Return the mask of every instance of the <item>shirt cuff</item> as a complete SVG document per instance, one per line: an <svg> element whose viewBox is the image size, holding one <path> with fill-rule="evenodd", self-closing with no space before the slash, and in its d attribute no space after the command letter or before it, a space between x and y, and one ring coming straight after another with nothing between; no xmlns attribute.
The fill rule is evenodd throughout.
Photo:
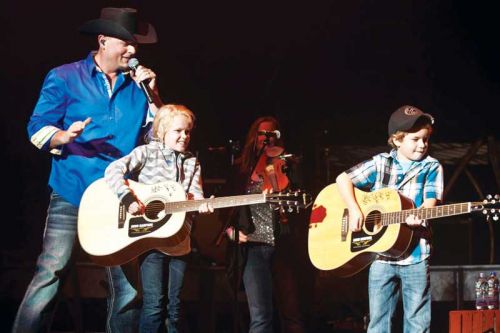
<svg viewBox="0 0 500 333"><path fill-rule="evenodd" d="M128 211L129 206L134 202L136 201L135 197L132 192L127 192L120 200L121 202L126 208Z"/></svg>
<svg viewBox="0 0 500 333"><path fill-rule="evenodd" d="M60 129L54 126L47 126L43 127L32 136L31 139L32 144L36 146L39 149L44 149L44 148L48 149L50 142L51 139L56 132L60 131ZM53 154L60 155L61 153L61 149L59 148L54 148L49 150Z"/></svg>

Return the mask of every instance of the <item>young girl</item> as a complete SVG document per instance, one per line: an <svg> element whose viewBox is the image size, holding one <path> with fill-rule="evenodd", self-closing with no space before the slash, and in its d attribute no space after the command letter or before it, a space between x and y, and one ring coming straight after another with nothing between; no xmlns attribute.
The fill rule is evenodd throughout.
<svg viewBox="0 0 500 333"><path fill-rule="evenodd" d="M249 332L273 332L275 325L280 327L282 332L302 333L305 331L303 315L298 295L298 277L300 269L305 270L304 265L299 269L300 264L296 254L297 248L297 242L292 238L295 233L290 232L286 227L299 228L299 223L287 223L289 215L282 216L267 204L240 207L232 219L232 225L237 225L241 253L236 254L233 248L228 250L229 260L229 277L238 278L241 273L247 297L250 317ZM279 131L280 127L277 119L270 116L264 116L255 120L249 129L241 157L236 161L232 176L228 182L228 190L231 194L252 193L261 193L265 188L264 181L258 170L254 170L259 154L264 146L264 154L274 156L284 153L284 144ZM280 318L280 323L273 319L273 293L277 302ZM226 231L230 239L234 240L235 229L231 227ZM295 170L288 168L288 177ZM238 263L234 262L236 257L240 257Z"/></svg>
<svg viewBox="0 0 500 333"><path fill-rule="evenodd" d="M195 118L193 113L184 106L170 104L160 108L156 114L153 123L151 143L137 147L128 155L110 164L106 170L105 177L108 184L127 208L129 213L134 215L143 214L144 204L136 197L128 186L125 178L129 173L138 172L138 182L145 184L154 184L168 180L180 183L190 198L203 199L203 194L200 165L196 157L187 151ZM125 275L126 266L106 267L111 290L108 310L107 331L116 332L134 331L138 328L130 327L131 318L139 318L139 332L157 332L161 329L164 294L163 263L166 256L161 252L154 250L141 255L139 262L140 286L132 286ZM182 286L186 263L182 256L191 252L189 235L175 246L168 249L169 267L167 328L169 333L176 332L179 319L180 300L179 296ZM213 207L203 203L199 209L200 213L213 212ZM139 294L139 289L142 294L142 308L134 302ZM185 223L190 231L192 222L187 213Z"/></svg>

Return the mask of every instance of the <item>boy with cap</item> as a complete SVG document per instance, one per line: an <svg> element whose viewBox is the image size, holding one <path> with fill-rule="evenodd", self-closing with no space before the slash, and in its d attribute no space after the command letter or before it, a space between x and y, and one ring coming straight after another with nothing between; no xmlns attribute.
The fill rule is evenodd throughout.
<svg viewBox="0 0 500 333"><path fill-rule="evenodd" d="M389 142L393 149L390 153L381 153L368 160L357 165L339 175L336 180L339 191L349 210L349 228L353 231L360 231L365 218L355 198L354 187L365 190L373 191L386 187L395 189L414 202L415 207L434 207L442 200L443 190L443 169L438 161L428 155L429 139L432 131L433 117L413 106L406 105L399 108L391 115L388 126ZM431 310L430 282L429 278L430 234L428 222L412 215L406 219L406 224L414 228L416 243L407 254L395 259L380 255L370 266L369 277L369 296L370 318L368 332L391 332L391 326L401 287L404 315L404 333L430 332Z"/></svg>
<svg viewBox="0 0 500 333"><path fill-rule="evenodd" d="M87 22L79 29L83 33L95 35L98 43L98 50L89 53L86 59L54 68L46 76L39 98L27 127L31 142L38 148L52 153L52 165L49 180L51 194L43 240L43 247L37 261L35 274L20 305L13 327L13 332L40 332L49 330L57 296L70 265L76 237L78 208L84 190L95 180L104 176L104 171L109 163L129 153L140 141L145 124L162 104L158 92L155 72L139 65L132 73L129 69L128 62L136 53L138 44L157 42L155 30L151 25L137 23L137 10L128 8L103 8L99 19ZM144 92L140 88L141 83L146 86L152 96L152 103L148 103Z"/></svg>

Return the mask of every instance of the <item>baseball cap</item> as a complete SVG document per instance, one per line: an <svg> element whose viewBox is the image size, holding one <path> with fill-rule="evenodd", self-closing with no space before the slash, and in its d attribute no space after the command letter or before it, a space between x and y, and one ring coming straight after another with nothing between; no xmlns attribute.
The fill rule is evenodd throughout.
<svg viewBox="0 0 500 333"><path fill-rule="evenodd" d="M412 128L415 124L421 117L425 117L429 119L430 124L434 124L434 118L429 114L422 111L416 107L408 105L405 105L400 107L395 111L392 114L389 120L388 127L388 131L389 137L398 131L406 131Z"/></svg>

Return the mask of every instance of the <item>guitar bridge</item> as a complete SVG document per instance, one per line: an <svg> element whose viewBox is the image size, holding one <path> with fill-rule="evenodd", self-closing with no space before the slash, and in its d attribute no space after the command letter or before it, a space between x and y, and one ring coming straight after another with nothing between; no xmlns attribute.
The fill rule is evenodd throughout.
<svg viewBox="0 0 500 333"><path fill-rule="evenodd" d="M123 228L125 224L127 211L126 212L125 204L124 206L121 202L119 205L118 212L118 228Z"/></svg>
<svg viewBox="0 0 500 333"><path fill-rule="evenodd" d="M349 217L349 213L347 208L345 208L343 213L341 225L341 241L344 242L345 242L347 238L348 228Z"/></svg>

